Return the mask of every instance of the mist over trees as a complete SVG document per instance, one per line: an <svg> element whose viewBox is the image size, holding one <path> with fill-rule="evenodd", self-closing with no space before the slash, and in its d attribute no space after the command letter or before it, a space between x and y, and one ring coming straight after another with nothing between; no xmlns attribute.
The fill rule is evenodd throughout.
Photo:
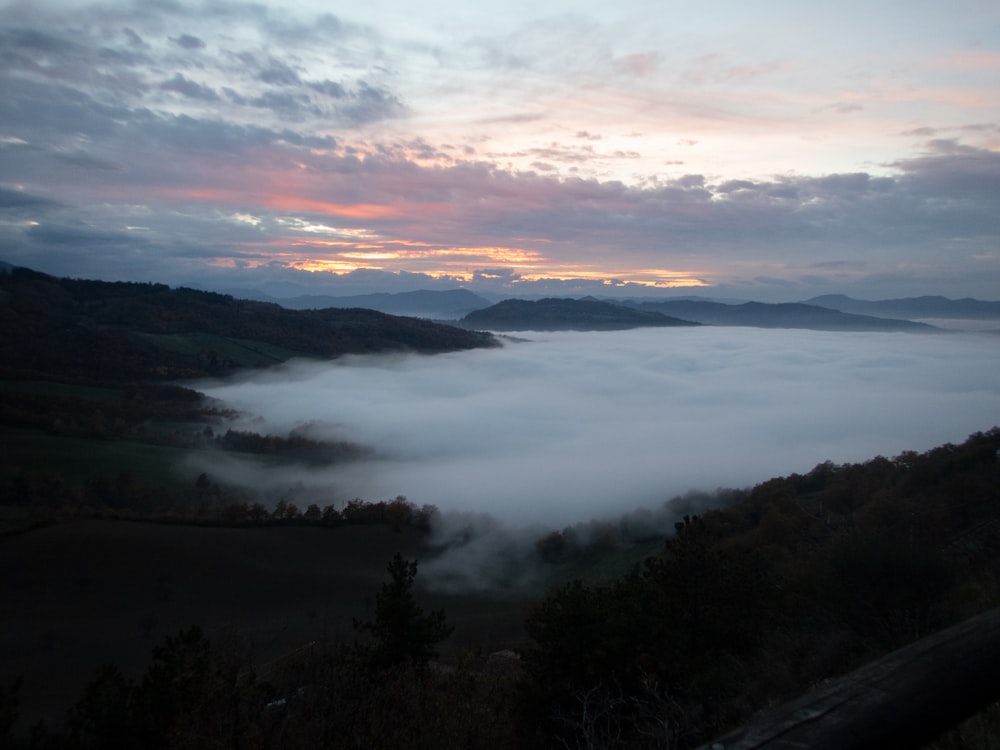
<svg viewBox="0 0 1000 750"><path fill-rule="evenodd" d="M156 647L146 675L137 683L112 666L99 669L61 728L36 726L33 741L7 735L10 747L124 747L141 739L144 747L189 747L194 739L247 748L359 745L375 748L444 746L545 748L555 746L691 748L741 724L768 707L803 693L811 686L994 605L1000 593L1000 429L995 428L954 445L851 464L822 463L805 473L772 478L733 498L733 503L680 519L662 546L623 575L606 577L585 564L582 576L554 586L537 598L525 618L525 641L515 656L449 649L450 622L446 610L425 611L416 592L417 562L394 555L370 616L355 621L355 639L317 641L270 665L258 664L239 631L221 631L210 639L199 627L184 630ZM988 718L961 727L934 747L949 750L993 727ZM0 716L16 716L20 681L7 682ZM606 546L598 555L613 559L618 549Z"/></svg>
<svg viewBox="0 0 1000 750"><path fill-rule="evenodd" d="M149 663L101 665L53 722L20 719L40 691L37 674L0 672L0 746L15 748L405 748L696 747L810 687L994 605L1000 598L1000 428L926 448L934 431L992 414L995 353L975 339L905 346L881 333L850 349L831 337L773 339L759 333L700 338L697 356L673 338L576 338L554 335L541 347L490 348L493 339L355 312L290 316L223 296L143 285L66 281L16 269L0 274L4 364L0 368L0 503L8 629L20 628L18 603L39 568L61 571L65 591L95 607L102 641L115 641L116 597L140 595L163 611L178 606L167 573L183 556L199 578L212 579L212 540L253 535L262 543L228 556L258 577L220 576L210 597L297 584L301 547L349 549L348 562L294 590L295 598L319 580L329 601L348 595L372 603L346 630L329 627L315 610L295 613L317 636L262 658L260 632L215 616L163 635L151 607L126 624L135 638L149 639ZM164 379L286 360L308 341L321 342L311 354L475 347L458 357L338 359L338 366L289 368L208 388L221 401ZM893 457L846 457L836 449L863 450L858 425L875 425L887 403L895 417L890 430L920 444ZM31 658L85 657L84 648L32 622ZM956 750L997 734L996 708L935 747ZM665 478L689 488L687 443L705 458L698 474L738 489L680 493ZM783 466L805 454L833 457L802 473L778 475L764 462L778 452ZM354 480L372 478L389 483L411 482L418 494L351 492ZM549 524L514 525L531 507L566 502ZM143 566L144 576L107 590L87 570L100 562L105 580ZM65 543L74 523L84 522L100 553ZM516 635L496 635L494 613L517 614ZM155 580L146 572L154 540L165 561ZM183 555L161 531L188 530ZM69 609L58 614L62 628L85 627ZM749 467L771 479L732 483ZM600 430L583 433L576 418L583 412ZM377 576L358 561L378 556ZM441 361L459 375L441 378ZM342 421L320 412L331 403ZM445 417L461 413L463 431Z"/></svg>

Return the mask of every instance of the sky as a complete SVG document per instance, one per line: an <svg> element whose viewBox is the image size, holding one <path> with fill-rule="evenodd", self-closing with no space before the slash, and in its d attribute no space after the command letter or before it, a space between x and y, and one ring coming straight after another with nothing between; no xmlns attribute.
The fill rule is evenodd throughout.
<svg viewBox="0 0 1000 750"><path fill-rule="evenodd" d="M748 487L775 476L807 472L822 461L855 462L964 441L971 433L993 428L1000 413L1000 350L990 334L843 333L793 330L701 327L601 332L524 333L525 341L496 348L435 355L358 355L322 363L298 363L216 382L198 381L196 388L244 414L236 428L283 436L296 429L318 438L353 441L374 448L374 459L346 465L284 471L210 454L190 470L261 489L294 487L320 505L357 498L378 502L403 495L418 505L433 504L445 511L487 513L502 521L559 524L609 517L640 507L652 508L689 491Z"/></svg>
<svg viewBox="0 0 1000 750"><path fill-rule="evenodd" d="M934 294L1000 299L1000 6L991 0L838 2L834 3L513 0L484 8L456 0L323 2L0 0L0 260L66 276L295 292L347 294L461 286L495 294L697 295L789 302L831 292L871 299Z"/></svg>

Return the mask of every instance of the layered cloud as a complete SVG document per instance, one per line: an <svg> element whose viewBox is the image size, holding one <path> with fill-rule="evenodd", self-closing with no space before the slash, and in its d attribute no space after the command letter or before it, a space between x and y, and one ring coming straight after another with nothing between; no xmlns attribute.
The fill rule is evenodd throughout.
<svg viewBox="0 0 1000 750"><path fill-rule="evenodd" d="M449 512L487 513L506 522L559 524L620 515L641 506L652 508L685 491L747 486L774 476L807 471L821 461L848 462L962 441L972 432L992 427L1000 413L1000 394L994 374L1000 366L995 337L967 335L853 334L726 328L697 328L598 333L527 334L529 340L494 349L433 356L351 357L333 363L299 364L239 380L197 386L247 415L242 427L281 434L306 425L316 434L368 444L377 451L374 461L310 471L296 468L288 474L246 463L225 464L212 457L202 468L219 477L260 488L296 486L325 502L363 498L376 501L402 494L418 504L432 503Z"/></svg>
<svg viewBox="0 0 1000 750"><path fill-rule="evenodd" d="M883 297L932 292L991 297L1000 286L998 55L975 24L906 11L919 42L872 46L861 57L846 56L827 38L803 46L787 33L793 20L842 24L823 12L747 13L734 5L726 21L692 12L684 16L685 33L627 3L616 9L585 5L547 13L515 5L489 17L443 6L412 16L404 7L334 16L308 4L98 5L41 3L0 5L0 236L5 260L63 274L179 281L226 277L231 285L300 274L376 269L395 276L385 283L449 279L508 293L555 288L711 287L715 293L792 300L827 290ZM871 15L871 39L900 19L897 8ZM994 17L997 11L969 2L976 15Z"/></svg>

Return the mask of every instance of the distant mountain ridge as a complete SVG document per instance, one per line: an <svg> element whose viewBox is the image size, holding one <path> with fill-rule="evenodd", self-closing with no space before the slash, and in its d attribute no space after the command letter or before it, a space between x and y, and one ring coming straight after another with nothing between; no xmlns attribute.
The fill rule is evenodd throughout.
<svg viewBox="0 0 1000 750"><path fill-rule="evenodd" d="M791 303L766 303L749 300L725 299L702 296L640 297L625 298L605 297L583 297L635 309L661 312L667 315L705 324L762 327L778 327L841 331L884 330L930 330L905 323L919 323L921 319L1000 320L1000 301L985 301L969 298L954 300L939 295L872 301L859 300L842 294L831 294ZM422 290L406 292L383 292L345 296L327 295L305 295L274 297L258 290L219 290L234 296L272 302L291 309L316 309L326 307L364 307L391 314L423 317L441 321L458 321L474 310L487 308L500 300L495 294L483 295L464 288L446 290ZM844 317L819 312L816 307L849 316L863 316L859 318ZM525 301L539 298L525 296L509 298Z"/></svg>
<svg viewBox="0 0 1000 750"><path fill-rule="evenodd" d="M768 328L790 328L838 331L898 331L927 332L937 330L932 326L923 323L848 313L806 303L780 303L772 304L751 302L735 305L703 301L674 301L639 303L638 309L659 312L710 325L741 326Z"/></svg>
<svg viewBox="0 0 1000 750"><path fill-rule="evenodd" d="M294 309L349 308L369 308L392 314L419 317L431 317L445 319L460 319L472 311L491 305L490 301L465 289L452 290L420 290L409 292L387 293L377 293L336 297L321 295L307 295L279 301L285 306Z"/></svg>
<svg viewBox="0 0 1000 750"><path fill-rule="evenodd" d="M907 318L1000 319L1000 301L984 301L971 298L964 298L955 300L940 296L925 296L874 301L858 300L845 295L833 294L815 297L805 301L805 304L815 305L848 313Z"/></svg>
<svg viewBox="0 0 1000 750"><path fill-rule="evenodd" d="M535 330L539 331L566 330L590 331L597 330L621 330L642 327L664 327L695 326L699 323L668 316L658 312L637 309L594 299L545 298L537 301L509 299L492 306L471 312L460 321L463 326L491 330Z"/></svg>

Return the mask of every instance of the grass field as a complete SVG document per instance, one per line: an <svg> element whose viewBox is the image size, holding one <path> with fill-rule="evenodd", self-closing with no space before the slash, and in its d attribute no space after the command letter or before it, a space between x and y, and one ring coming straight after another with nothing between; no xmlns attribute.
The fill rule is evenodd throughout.
<svg viewBox="0 0 1000 750"><path fill-rule="evenodd" d="M195 623L217 638L229 627L252 641L255 665L261 665L308 642L326 636L353 637L352 618L370 616L375 594L386 577L385 566L396 551L411 559L428 558L422 535L412 529L397 533L387 526L319 527L217 528L89 519L65 520L18 535L0 537L0 602L0 685L23 675L21 727L43 718L58 724L101 663L118 663L130 677L139 677L149 661L153 645ZM461 649L491 651L515 646L523 641L522 622L528 601L479 595L452 596L421 592L418 596L425 609L444 608L455 631L447 646L451 652Z"/></svg>
<svg viewBox="0 0 1000 750"><path fill-rule="evenodd" d="M182 463L192 450L123 440L100 440L52 435L40 430L0 427L0 463L6 463L34 471L54 471L69 481L83 481L100 476L113 477L127 469L135 479L149 485L172 486L192 483L196 473L183 470Z"/></svg>

